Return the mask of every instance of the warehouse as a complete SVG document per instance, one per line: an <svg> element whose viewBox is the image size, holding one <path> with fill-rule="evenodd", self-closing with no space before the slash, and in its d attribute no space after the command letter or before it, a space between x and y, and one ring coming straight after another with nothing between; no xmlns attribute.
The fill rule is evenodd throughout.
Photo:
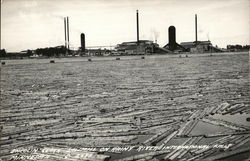
<svg viewBox="0 0 250 161"><path fill-rule="evenodd" d="M183 42L179 44L188 50L187 51L191 52L192 53L201 53L216 52L221 52L221 49L218 48L213 46L210 40L206 41L200 41L194 42L196 41L192 42Z"/></svg>

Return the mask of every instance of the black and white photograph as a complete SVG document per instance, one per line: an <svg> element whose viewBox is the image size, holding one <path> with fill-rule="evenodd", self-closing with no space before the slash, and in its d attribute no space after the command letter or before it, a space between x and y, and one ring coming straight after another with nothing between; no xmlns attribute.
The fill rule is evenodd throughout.
<svg viewBox="0 0 250 161"><path fill-rule="evenodd" d="M0 161L250 161L250 78L249 74L250 20L250 0L245 0L1 0L0 15Z"/></svg>

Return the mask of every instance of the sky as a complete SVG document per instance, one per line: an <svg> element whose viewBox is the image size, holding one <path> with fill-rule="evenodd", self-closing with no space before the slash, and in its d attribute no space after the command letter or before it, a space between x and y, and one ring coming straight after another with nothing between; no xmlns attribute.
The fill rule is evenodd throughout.
<svg viewBox="0 0 250 161"><path fill-rule="evenodd" d="M234 44L249 45L250 4L250 0L1 0L1 48L5 49L9 52L20 51L28 49L32 49L64 45L64 22L63 17L69 16L70 44L71 49L77 49L80 45L80 34L85 32L86 46L105 46L116 45L123 42L130 41L136 41L136 10L139 9L140 39L156 41L161 46L168 44L168 27L172 25L176 27L176 41L179 42L195 41L195 13L198 17L198 40L203 41L210 40L212 44L223 48L230 44Z"/></svg>

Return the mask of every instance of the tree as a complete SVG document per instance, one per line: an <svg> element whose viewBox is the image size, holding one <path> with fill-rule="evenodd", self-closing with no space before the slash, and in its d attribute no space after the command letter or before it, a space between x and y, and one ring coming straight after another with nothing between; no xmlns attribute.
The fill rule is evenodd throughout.
<svg viewBox="0 0 250 161"><path fill-rule="evenodd" d="M0 57L6 57L7 56L6 51L5 49L1 49L0 52Z"/></svg>

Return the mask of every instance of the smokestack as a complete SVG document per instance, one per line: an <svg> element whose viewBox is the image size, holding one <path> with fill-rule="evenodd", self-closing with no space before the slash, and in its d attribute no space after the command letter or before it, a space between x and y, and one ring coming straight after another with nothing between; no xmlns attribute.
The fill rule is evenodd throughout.
<svg viewBox="0 0 250 161"><path fill-rule="evenodd" d="M197 14L195 14L195 41L197 44L198 39L197 41Z"/></svg>
<svg viewBox="0 0 250 161"><path fill-rule="evenodd" d="M64 16L64 27L65 41L65 47L67 50L67 36L66 23L66 18Z"/></svg>
<svg viewBox="0 0 250 161"><path fill-rule="evenodd" d="M169 42L168 45L169 43L169 48L171 51L176 49L177 45L176 40L176 30L174 26L170 26L168 29Z"/></svg>
<svg viewBox="0 0 250 161"><path fill-rule="evenodd" d="M81 33L81 51L84 52L85 52L85 34L83 33Z"/></svg>
<svg viewBox="0 0 250 161"><path fill-rule="evenodd" d="M139 17L138 10L136 10L136 16L137 30L137 42L139 45Z"/></svg>
<svg viewBox="0 0 250 161"><path fill-rule="evenodd" d="M68 41L67 39L68 45L68 50L69 48L69 18L67 16L67 35Z"/></svg>

